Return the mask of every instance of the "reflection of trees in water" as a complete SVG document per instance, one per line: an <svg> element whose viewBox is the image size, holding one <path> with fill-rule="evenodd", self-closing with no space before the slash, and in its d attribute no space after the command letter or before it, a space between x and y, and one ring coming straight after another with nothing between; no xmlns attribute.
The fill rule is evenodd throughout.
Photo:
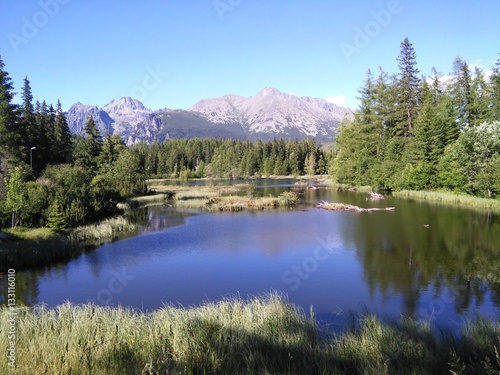
<svg viewBox="0 0 500 375"><path fill-rule="evenodd" d="M15 276L16 281L15 282L16 306L25 305L30 306L37 302L38 294L38 286L37 281L38 277L34 274L29 272L24 272L22 273L16 273ZM0 276L0 305L7 305L8 283L8 274L3 272Z"/></svg>
<svg viewBox="0 0 500 375"><path fill-rule="evenodd" d="M67 265L70 260L39 269L34 269L18 273L16 273L16 305L26 305L31 306L37 303L39 294L38 287L38 280L49 275L61 275L65 277L68 270ZM132 222L138 224L141 228L141 232L151 232L160 230L185 223L185 219L192 214L181 212L171 211L165 216L165 208L161 206L151 206L130 211L127 216ZM94 248L88 252L81 255L89 265L94 277L99 277L101 270L99 257ZM8 289L7 281L8 277L7 273L0 273L0 305L6 304ZM78 261L77 258L71 261Z"/></svg>
<svg viewBox="0 0 500 375"><path fill-rule="evenodd" d="M399 200L391 205L397 206L396 213L356 214L355 227L344 233L352 233L352 237L345 240L352 242L357 250L359 260L363 264L365 279L372 295L378 287L384 299L392 293L399 293L403 296L405 313L414 315L422 289L432 287L437 296L447 288L452 293L456 312L464 312L474 303L478 306L484 303L487 293L491 292L493 304L500 306L500 278L499 247L500 219L498 215L451 207L426 205Z"/></svg>
<svg viewBox="0 0 500 375"><path fill-rule="evenodd" d="M173 210L167 210L163 205L156 205L141 208L130 211L127 215L129 220L140 227L139 233L145 233L157 231L184 224L187 217L193 215L186 212L181 212Z"/></svg>

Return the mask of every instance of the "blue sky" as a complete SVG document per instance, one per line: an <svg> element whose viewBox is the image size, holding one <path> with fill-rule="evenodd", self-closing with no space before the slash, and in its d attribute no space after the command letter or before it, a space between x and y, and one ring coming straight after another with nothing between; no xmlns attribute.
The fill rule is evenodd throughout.
<svg viewBox="0 0 500 375"><path fill-rule="evenodd" d="M270 0L47 0L3 0L0 4L0 55L14 83L16 93L20 92L24 75L30 80L34 99L55 103L60 98L64 109L77 102L102 106L113 99L128 95L139 99L149 108L188 108L199 100L232 93L251 97L264 87L274 87L284 92L304 96L336 98L351 108L357 108L356 96L369 68L376 72L380 65L390 73L396 73L400 43L407 36L414 45L421 74L429 75L432 67L445 74L450 72L454 58L459 55L470 64L477 64L491 70L500 52L499 1L441 1L389 0L384 1Z"/></svg>

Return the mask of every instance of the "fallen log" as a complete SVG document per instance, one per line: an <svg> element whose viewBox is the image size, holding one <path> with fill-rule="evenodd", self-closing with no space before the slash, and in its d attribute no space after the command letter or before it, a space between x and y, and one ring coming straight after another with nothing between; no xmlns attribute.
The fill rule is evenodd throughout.
<svg viewBox="0 0 500 375"><path fill-rule="evenodd" d="M327 210L344 211L366 212L377 211L394 211L396 207L378 208L364 208L357 206L348 204L333 202L335 203L331 203L324 201L318 203L316 207Z"/></svg>

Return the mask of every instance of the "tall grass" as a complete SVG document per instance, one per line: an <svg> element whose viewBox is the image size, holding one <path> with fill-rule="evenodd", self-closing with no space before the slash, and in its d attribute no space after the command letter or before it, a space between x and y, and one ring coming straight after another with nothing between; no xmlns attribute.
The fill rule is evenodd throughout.
<svg viewBox="0 0 500 375"><path fill-rule="evenodd" d="M253 374L445 374L458 370L465 374L494 374L500 372L500 360L494 348L499 346L500 329L498 324L479 320L466 326L461 337L433 335L429 325L421 325L408 318L396 324L385 324L375 317L369 315L355 319L347 332L336 335L318 326L314 319L279 295L271 294L246 301L236 298L192 308L179 308L168 306L153 312L141 313L131 309L103 307L89 305L75 306L67 303L54 309L42 307L18 309L16 319L16 374ZM5 328L10 317L8 309L3 307L0 311L1 332L0 346L5 348L9 346ZM8 374L7 360L0 363L0 372Z"/></svg>
<svg viewBox="0 0 500 375"><path fill-rule="evenodd" d="M138 227L122 216L115 217L103 220L97 223L78 227L72 230L68 237L70 241L76 242L85 245L91 245L105 242L106 241L111 241L117 238L120 234L127 233L133 233Z"/></svg>
<svg viewBox="0 0 500 375"><path fill-rule="evenodd" d="M260 210L268 208L287 207L297 204L298 200L298 196L292 192L285 192L276 197L264 197L232 196L220 196L213 194L194 194L187 192L181 195L176 196L175 207L180 208L184 208L197 209L214 212L219 211L240 211L249 209Z"/></svg>
<svg viewBox="0 0 500 375"><path fill-rule="evenodd" d="M500 199L496 199L475 197L470 195L456 194L449 192L427 191L421 191L404 190L400 191L396 191L392 193L393 197L430 201L446 204L450 204L454 205L458 204L470 207L482 209L490 209L500 211Z"/></svg>
<svg viewBox="0 0 500 375"><path fill-rule="evenodd" d="M136 197L130 198L124 201L117 204L117 207L122 210L127 210L136 208L152 204L156 204L164 202L168 199L168 194L162 193L157 194L153 194L145 196Z"/></svg>

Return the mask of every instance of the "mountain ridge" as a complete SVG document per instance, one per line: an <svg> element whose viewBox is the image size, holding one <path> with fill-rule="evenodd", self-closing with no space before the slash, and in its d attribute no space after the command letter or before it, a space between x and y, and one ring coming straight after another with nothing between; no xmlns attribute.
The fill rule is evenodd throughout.
<svg viewBox="0 0 500 375"><path fill-rule="evenodd" d="M112 100L101 108L76 102L66 113L71 133L83 135L86 122L91 114L102 136L109 134L119 134L128 145L144 142L148 143L164 141L171 138L211 137L259 140L269 140L275 138L314 138L320 141L329 140L333 137L340 122L345 117L352 117L353 113L350 109L336 105L320 98L302 97L284 93L275 88L266 87L253 96L247 97L231 94L220 97L200 100L187 110L164 108L156 111L145 107L139 100L128 97Z"/></svg>

